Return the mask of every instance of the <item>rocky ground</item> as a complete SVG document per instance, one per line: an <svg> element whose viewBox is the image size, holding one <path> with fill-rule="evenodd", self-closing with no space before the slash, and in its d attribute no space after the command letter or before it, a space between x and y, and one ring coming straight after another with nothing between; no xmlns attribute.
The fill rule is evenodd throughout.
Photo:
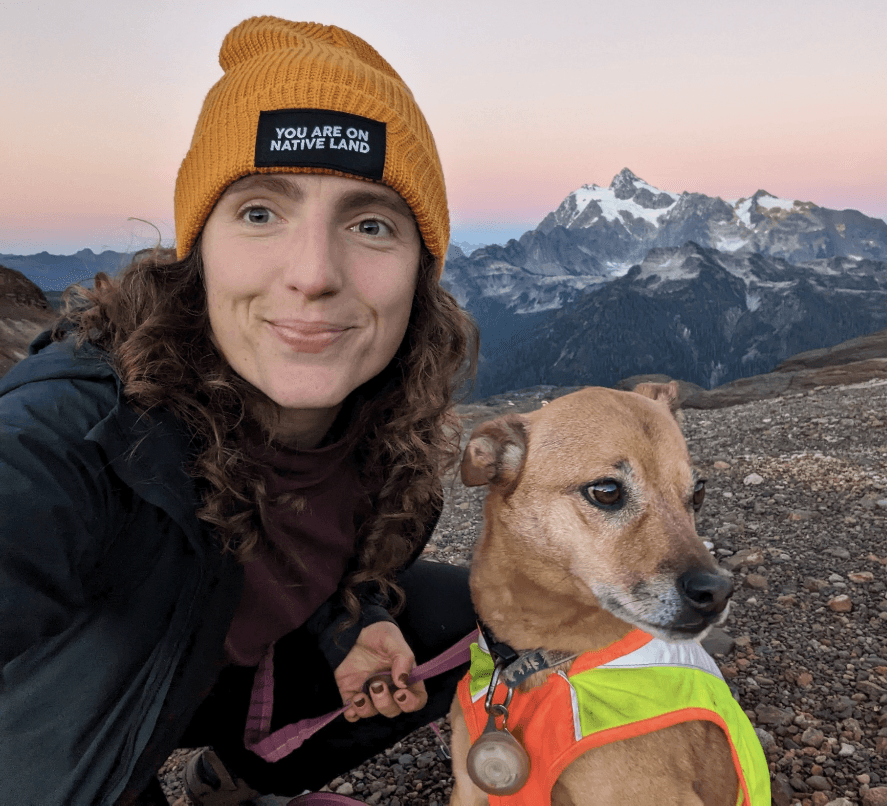
<svg viewBox="0 0 887 806"><path fill-rule="evenodd" d="M692 454L707 483L707 498L698 522L698 533L713 544L716 555L735 575L737 589L720 654L715 656L730 686L758 730L771 770L775 805L887 806L887 380L875 380L847 386L833 386L721 409L685 412L685 431ZM329 785L332 790L378 806L442 806L448 802L452 782L448 763L438 757L436 733L429 727ZM481 523L482 489L465 489L457 481L449 491L445 512L427 553L441 562L467 563ZM501 396L460 408L468 426L502 413L531 410L563 391L547 388ZM181 795L180 773L184 752L172 757L162 774L170 801Z"/></svg>

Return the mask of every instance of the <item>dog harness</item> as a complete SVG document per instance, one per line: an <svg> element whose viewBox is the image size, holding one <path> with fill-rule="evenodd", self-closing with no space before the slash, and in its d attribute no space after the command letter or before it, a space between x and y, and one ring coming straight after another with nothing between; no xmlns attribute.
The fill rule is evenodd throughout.
<svg viewBox="0 0 887 806"><path fill-rule="evenodd" d="M685 721L706 720L717 724L727 736L739 782L736 806L770 806L769 772L763 750L748 718L736 702L712 658L696 641L666 642L637 629L605 649L580 654L566 673L562 670L550 675L544 684L524 693L517 689L508 708L508 727L530 755L530 773L526 784L514 795L488 797L491 806L537 806L550 803L551 790L560 775L575 759L592 748L659 730ZM494 669L493 659L482 642L472 644L470 672L459 682L458 694L472 743L478 739L488 720L484 702ZM494 702L504 702L504 690L495 692Z"/></svg>

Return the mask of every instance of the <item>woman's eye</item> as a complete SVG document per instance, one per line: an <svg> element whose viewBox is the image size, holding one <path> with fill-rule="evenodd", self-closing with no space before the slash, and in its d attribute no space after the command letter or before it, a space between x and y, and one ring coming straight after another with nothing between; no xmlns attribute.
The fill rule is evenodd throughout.
<svg viewBox="0 0 887 806"><path fill-rule="evenodd" d="M253 207L246 210L242 213L242 217L249 223L254 224L263 224L268 223L271 219L271 213L267 208L261 207Z"/></svg>
<svg viewBox="0 0 887 806"><path fill-rule="evenodd" d="M391 234L391 228L384 222L377 219L367 219L362 221L353 227L358 233L374 236L385 236Z"/></svg>

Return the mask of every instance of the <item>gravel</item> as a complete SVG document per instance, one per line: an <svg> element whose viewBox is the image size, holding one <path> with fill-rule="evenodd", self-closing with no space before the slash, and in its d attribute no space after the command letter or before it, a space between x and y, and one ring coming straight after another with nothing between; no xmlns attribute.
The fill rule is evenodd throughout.
<svg viewBox="0 0 887 806"><path fill-rule="evenodd" d="M711 544L716 557L734 573L736 588L729 622L713 638L711 649L728 683L755 726L770 765L775 806L887 806L887 382L880 380L850 386L820 387L810 392L716 410L684 412L684 430L696 465L707 481L707 497L698 521L698 533ZM328 785L329 789L377 806L434 806L448 803L452 782L449 762L440 759L436 735L430 726ZM453 482L439 526L425 553L428 559L466 565L481 524L482 488L467 489ZM480 421L506 413L529 411L570 390L539 387L459 407L468 430ZM178 751L160 773L172 802L181 795L181 768L188 751ZM438 729L448 739L448 727L444 719Z"/></svg>

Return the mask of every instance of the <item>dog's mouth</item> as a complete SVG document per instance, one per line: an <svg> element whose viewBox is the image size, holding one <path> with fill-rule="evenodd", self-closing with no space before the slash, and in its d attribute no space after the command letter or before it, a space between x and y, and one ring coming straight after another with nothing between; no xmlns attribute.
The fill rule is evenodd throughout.
<svg viewBox="0 0 887 806"><path fill-rule="evenodd" d="M663 640L675 641L701 638L709 628L723 623L727 618L732 585L729 578L706 572L687 572L679 577L639 583L630 589L616 589L605 585L594 592L603 607L617 617Z"/></svg>

